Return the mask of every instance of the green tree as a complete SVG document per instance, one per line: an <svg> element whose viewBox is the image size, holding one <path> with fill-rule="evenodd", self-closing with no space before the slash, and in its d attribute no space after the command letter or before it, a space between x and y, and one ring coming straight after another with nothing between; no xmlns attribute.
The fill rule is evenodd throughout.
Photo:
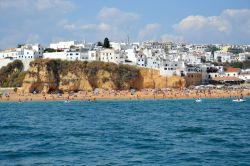
<svg viewBox="0 0 250 166"><path fill-rule="evenodd" d="M16 60L10 63L6 66L2 67L0 70L0 87L17 87L21 86L26 73L22 71L24 67L22 61L18 60Z"/></svg>
<svg viewBox="0 0 250 166"><path fill-rule="evenodd" d="M105 38L104 41L103 47L106 48L110 48L110 43L108 38Z"/></svg>
<svg viewBox="0 0 250 166"><path fill-rule="evenodd" d="M103 45L99 40L97 43L97 46L103 46Z"/></svg>
<svg viewBox="0 0 250 166"><path fill-rule="evenodd" d="M20 48L25 45L23 44L19 44L18 43L17 48Z"/></svg>

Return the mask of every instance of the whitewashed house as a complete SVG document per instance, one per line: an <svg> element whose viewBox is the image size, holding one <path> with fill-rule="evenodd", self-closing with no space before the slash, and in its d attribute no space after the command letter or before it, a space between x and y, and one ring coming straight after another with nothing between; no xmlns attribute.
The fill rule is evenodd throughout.
<svg viewBox="0 0 250 166"><path fill-rule="evenodd" d="M125 61L125 52L112 49L104 49L100 51L100 60L104 62L112 62L118 64L123 64Z"/></svg>
<svg viewBox="0 0 250 166"><path fill-rule="evenodd" d="M223 62L221 63L230 62L228 63L232 62L231 56L232 58L233 54L231 53L219 51L215 51L214 54L214 60L217 62Z"/></svg>
<svg viewBox="0 0 250 166"><path fill-rule="evenodd" d="M69 60L75 60L88 61L89 59L88 49L80 48L71 48L73 49L68 49L70 50L66 51L66 59Z"/></svg>
<svg viewBox="0 0 250 166"><path fill-rule="evenodd" d="M240 75L241 69L239 68L233 68L229 67L229 69L228 67L224 73L224 76L231 77L239 77L239 73Z"/></svg>
<svg viewBox="0 0 250 166"><path fill-rule="evenodd" d="M81 43L77 42L78 41L67 41L65 42L51 43L50 46L50 48L57 50L58 49L63 49L61 50L66 49L70 49L71 46L75 46Z"/></svg>
<svg viewBox="0 0 250 166"><path fill-rule="evenodd" d="M185 71L185 66L184 61L166 61L162 63L164 64L160 67L160 75L167 76L174 76L172 75L181 76Z"/></svg>
<svg viewBox="0 0 250 166"><path fill-rule="evenodd" d="M67 51L62 51L60 52L45 52L44 54L44 58L47 59L57 59L66 60L67 58Z"/></svg>
<svg viewBox="0 0 250 166"><path fill-rule="evenodd" d="M146 55L141 52L138 52L136 56L137 56L137 61L136 62L137 66L144 67L148 66L147 65L147 59Z"/></svg>
<svg viewBox="0 0 250 166"><path fill-rule="evenodd" d="M20 59L18 60L26 59L30 59L43 58L43 48L40 44L37 44L33 45L24 45L19 48L14 48L8 49L1 51L0 52L0 58L5 59L3 58L16 59Z"/></svg>
<svg viewBox="0 0 250 166"><path fill-rule="evenodd" d="M88 53L88 57L90 61L100 61L101 59L100 60L100 55L99 51L95 50L90 50Z"/></svg>
<svg viewBox="0 0 250 166"><path fill-rule="evenodd" d="M241 62L246 61L250 61L250 52L245 52L243 53L239 53L239 61Z"/></svg>
<svg viewBox="0 0 250 166"><path fill-rule="evenodd" d="M126 60L131 61L132 64L136 65L137 64L137 60L136 51L134 48L129 48L131 49L126 49L125 51L126 55L124 56L126 56Z"/></svg>
<svg viewBox="0 0 250 166"><path fill-rule="evenodd" d="M153 57L149 57L148 56L147 61L146 67L148 68L159 69L161 65L161 58L157 56L151 56Z"/></svg>

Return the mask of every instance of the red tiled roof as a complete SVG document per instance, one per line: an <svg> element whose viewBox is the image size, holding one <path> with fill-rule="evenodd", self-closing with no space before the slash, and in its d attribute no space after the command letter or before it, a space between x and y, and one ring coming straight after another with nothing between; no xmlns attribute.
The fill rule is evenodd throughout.
<svg viewBox="0 0 250 166"><path fill-rule="evenodd" d="M242 81L242 79L235 77L216 77L211 80L218 81Z"/></svg>
<svg viewBox="0 0 250 166"><path fill-rule="evenodd" d="M226 72L239 72L240 70L240 68L229 68L231 67L227 68Z"/></svg>

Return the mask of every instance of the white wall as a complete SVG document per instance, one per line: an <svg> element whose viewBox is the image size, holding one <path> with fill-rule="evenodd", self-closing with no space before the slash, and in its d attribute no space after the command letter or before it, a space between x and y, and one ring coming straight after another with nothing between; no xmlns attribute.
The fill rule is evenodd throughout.
<svg viewBox="0 0 250 166"><path fill-rule="evenodd" d="M51 59L59 59L66 60L67 58L66 54L67 56L67 52L52 52L50 53L44 53L43 55L46 60L46 58Z"/></svg>

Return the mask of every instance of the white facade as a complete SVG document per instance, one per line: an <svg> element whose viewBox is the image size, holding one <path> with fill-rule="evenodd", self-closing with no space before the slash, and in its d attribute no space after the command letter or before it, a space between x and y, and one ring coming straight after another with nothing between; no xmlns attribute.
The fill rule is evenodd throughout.
<svg viewBox="0 0 250 166"><path fill-rule="evenodd" d="M216 51L215 53L214 51L214 60L217 62L223 62L221 63L230 62L228 63L232 62L231 56L233 56L233 54L231 53L224 52L220 51Z"/></svg>
<svg viewBox="0 0 250 166"><path fill-rule="evenodd" d="M241 62L246 61L250 61L250 52L246 52L244 53L240 53L239 56L239 61Z"/></svg>
<svg viewBox="0 0 250 166"><path fill-rule="evenodd" d="M63 52L65 51L61 52L54 52L44 53L44 58L47 59L47 58L50 59L59 59L66 60L67 58L66 54L67 56L67 52Z"/></svg>
<svg viewBox="0 0 250 166"><path fill-rule="evenodd" d="M135 64L136 64L137 60L136 53L135 49L129 49L125 50L126 55L126 59L130 61Z"/></svg>
<svg viewBox="0 0 250 166"><path fill-rule="evenodd" d="M153 56L155 57L151 57L147 58L147 63L146 67L155 69L159 69L161 64L161 62L160 58Z"/></svg>
<svg viewBox="0 0 250 166"><path fill-rule="evenodd" d="M0 52L0 58L5 59L3 58L16 59L31 59L42 58L43 56L43 47L41 45L37 44L35 45L25 45L20 48L16 48L8 49L5 50Z"/></svg>
<svg viewBox="0 0 250 166"><path fill-rule="evenodd" d="M164 65L160 67L160 75L167 76L171 76L175 75L180 76L185 72L185 66L184 61L167 61L162 64Z"/></svg>
<svg viewBox="0 0 250 166"><path fill-rule="evenodd" d="M239 77L239 72L226 72L225 71L224 76L235 77Z"/></svg>
<svg viewBox="0 0 250 166"><path fill-rule="evenodd" d="M104 62L111 62L119 64L123 64L125 61L125 52L119 51L117 51L113 49L103 49L105 50L101 50L100 53L100 60Z"/></svg>
<svg viewBox="0 0 250 166"><path fill-rule="evenodd" d="M51 43L50 46L50 48L55 49L70 49L71 46L74 46L80 43L76 42L77 41L67 41L65 42Z"/></svg>
<svg viewBox="0 0 250 166"><path fill-rule="evenodd" d="M67 53L66 51L66 59L69 60L76 60L87 61L88 59L88 54L86 55L85 53L72 51L68 51Z"/></svg>
<svg viewBox="0 0 250 166"><path fill-rule="evenodd" d="M100 61L100 55L98 51L96 50L92 50L88 52L88 56L90 61Z"/></svg>
<svg viewBox="0 0 250 166"><path fill-rule="evenodd" d="M136 64L141 67L146 67L147 63L147 58L144 54L140 53L137 54L137 59Z"/></svg>

